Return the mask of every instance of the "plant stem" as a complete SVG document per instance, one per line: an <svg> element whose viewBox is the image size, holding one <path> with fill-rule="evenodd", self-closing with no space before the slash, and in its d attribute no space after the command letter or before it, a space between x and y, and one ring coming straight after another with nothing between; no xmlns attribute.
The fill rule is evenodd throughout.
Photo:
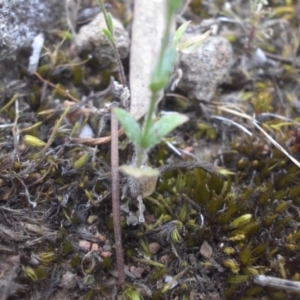
<svg viewBox="0 0 300 300"><path fill-rule="evenodd" d="M121 60L117 47L115 41L112 43L111 44L113 50L117 65L119 73L120 80L124 88L127 86L126 81L126 79L123 66ZM103 0L98 0L98 2L103 13L105 20L108 31L109 30L113 37L114 39L114 32L111 32L109 25L107 14L107 12L103 3Z"/></svg>
<svg viewBox="0 0 300 300"><path fill-rule="evenodd" d="M158 95L158 92L152 92L151 100L150 103L148 113L146 114L146 118L144 122L142 137L142 144L143 146L145 142L144 139L147 138L148 134L149 131L152 123L152 120L154 112L157 99Z"/></svg>
<svg viewBox="0 0 300 300"><path fill-rule="evenodd" d="M116 249L116 256L118 275L119 284L123 284L125 280L124 265L123 252L121 231L120 216L120 201L119 172L119 163L118 140L118 121L117 117L111 109L111 165L112 187L112 201L113 215L114 233Z"/></svg>
<svg viewBox="0 0 300 300"><path fill-rule="evenodd" d="M114 42L112 45L112 46L117 65L119 73L120 80L124 89L127 86L126 81L126 79L122 62L117 48Z"/></svg>
<svg viewBox="0 0 300 300"><path fill-rule="evenodd" d="M142 150L140 146L137 146L136 149L136 162L135 167L140 168L142 164Z"/></svg>
<svg viewBox="0 0 300 300"><path fill-rule="evenodd" d="M44 83L49 85L58 91L62 93L63 93L64 96L68 97L75 102L80 102L80 100L75 98L76 97L74 97L68 92L61 88L57 85L56 85L49 81L43 78L39 73L35 72L33 74L40 80Z"/></svg>
<svg viewBox="0 0 300 300"><path fill-rule="evenodd" d="M162 42L158 64L159 68L161 68L163 61L164 57L163 57L168 45L169 41L171 28L172 18L173 17L168 10L167 17L167 22L164 35L162 41Z"/></svg>
<svg viewBox="0 0 300 300"><path fill-rule="evenodd" d="M109 25L107 24L109 24L107 16L107 12L103 2L103 0L98 0L98 2L102 11L104 15L105 20L108 30L110 30ZM111 33L113 34L112 31Z"/></svg>
<svg viewBox="0 0 300 300"><path fill-rule="evenodd" d="M123 284L125 280L124 263L122 241L121 229L120 218L120 203L119 170L119 163L118 140L118 118L111 109L111 162L112 184L112 199L113 215L114 233L116 248L116 255L118 275L119 285ZM123 67L120 56L117 49L115 41L111 45L115 56L119 72L119 76L121 81L124 89L126 86L126 81ZM110 32L114 39L114 34L111 29L109 25L107 14L105 7L102 0L97 0L100 6L105 18L107 28Z"/></svg>

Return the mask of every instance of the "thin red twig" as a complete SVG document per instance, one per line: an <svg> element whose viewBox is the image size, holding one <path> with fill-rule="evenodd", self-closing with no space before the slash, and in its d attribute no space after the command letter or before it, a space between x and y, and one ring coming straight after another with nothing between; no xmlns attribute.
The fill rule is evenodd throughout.
<svg viewBox="0 0 300 300"><path fill-rule="evenodd" d="M120 198L119 175L119 162L118 139L118 121L117 117L113 111L111 113L111 165L112 187L112 198L113 218L114 230L116 249L116 253L118 276L119 284L123 284L125 280L124 264L123 251L121 231L120 214Z"/></svg>
<svg viewBox="0 0 300 300"><path fill-rule="evenodd" d="M32 73L37 77L43 82L47 84L56 89L71 99L76 102L77 102L81 101L71 95L70 93L57 86L49 81L45 79L39 74L36 72Z"/></svg>

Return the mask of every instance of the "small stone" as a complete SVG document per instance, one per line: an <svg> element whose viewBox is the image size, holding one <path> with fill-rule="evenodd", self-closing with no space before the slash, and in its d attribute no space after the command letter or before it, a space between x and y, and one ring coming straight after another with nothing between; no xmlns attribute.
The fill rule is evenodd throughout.
<svg viewBox="0 0 300 300"><path fill-rule="evenodd" d="M167 254L162 256L161 256L159 260L162 264L167 265L168 265L168 264L170 260L170 256Z"/></svg>
<svg viewBox="0 0 300 300"><path fill-rule="evenodd" d="M89 224L92 224L98 220L98 216L96 215L90 215L87 220L88 225Z"/></svg>
<svg viewBox="0 0 300 300"><path fill-rule="evenodd" d="M79 246L80 250L81 250L87 253L90 249L91 247L91 243L85 240L81 240L80 242L79 240Z"/></svg>
<svg viewBox="0 0 300 300"><path fill-rule="evenodd" d="M179 89L187 93L188 97L193 99L210 101L214 97L218 84L222 83L231 65L233 51L230 43L226 38L215 36L210 36L204 40L203 44L199 48L192 52L180 52L180 59L179 68L182 69L183 73L182 77L178 85Z"/></svg>
<svg viewBox="0 0 300 300"><path fill-rule="evenodd" d="M91 247L91 251L94 252L98 252L99 250L99 245L97 243L93 243Z"/></svg>
<svg viewBox="0 0 300 300"><path fill-rule="evenodd" d="M61 281L61 285L62 287L68 289L66 290L71 290L75 288L76 284L76 279L75 281L76 276L77 275L70 272L71 271L66 271L63 275Z"/></svg>
<svg viewBox="0 0 300 300"><path fill-rule="evenodd" d="M204 258L209 259L212 257L213 252L212 248L206 240L205 239L200 248L200 253Z"/></svg>
<svg viewBox="0 0 300 300"><path fill-rule="evenodd" d="M103 235L98 232L97 231L96 236L100 242L105 243L107 239L105 235Z"/></svg>
<svg viewBox="0 0 300 300"><path fill-rule="evenodd" d="M154 214L145 214L145 221L147 224L151 223L155 223L157 219L156 218Z"/></svg>
<svg viewBox="0 0 300 300"><path fill-rule="evenodd" d="M141 267L136 267L138 268L133 268L135 269L130 272L133 273L136 278L138 279L142 278L143 272L144 274L145 269Z"/></svg>
<svg viewBox="0 0 300 300"><path fill-rule="evenodd" d="M156 243L157 242L153 242L149 244L149 249L152 254L156 254L161 248L160 244Z"/></svg>
<svg viewBox="0 0 300 300"><path fill-rule="evenodd" d="M112 256L112 253L110 252L101 252L100 255L102 258L108 258Z"/></svg>
<svg viewBox="0 0 300 300"><path fill-rule="evenodd" d="M7 261L8 259L8 263L9 261L12 265L16 265L20 264L20 255L17 255L13 256L8 257Z"/></svg>

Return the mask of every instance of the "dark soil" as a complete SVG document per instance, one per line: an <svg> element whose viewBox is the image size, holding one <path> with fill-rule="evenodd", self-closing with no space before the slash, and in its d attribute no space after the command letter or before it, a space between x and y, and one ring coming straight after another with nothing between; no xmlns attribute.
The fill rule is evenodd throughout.
<svg viewBox="0 0 300 300"><path fill-rule="evenodd" d="M105 139L85 140L79 134L87 123L99 139L110 135L110 115L105 105L116 99L110 84L110 77L119 78L115 64L104 68L93 58L86 62L89 53L77 53L74 43L68 38L58 47L63 38L66 26L47 33L42 57L36 74L29 75L27 71L29 52L24 50L15 62L7 61L2 64L0 114L0 299L141 299L253 299L300 299L300 292L292 293L284 289L267 288L254 284L255 276L262 275L295 281L300 281L300 186L299 167L300 155L299 106L300 90L299 1L272 0L261 12L251 10L248 1L226 1L232 7L230 12L223 10L225 1L203 1L193 0L183 17L199 25L203 20L212 19L219 24L219 34L232 42L234 56L230 72L210 102L187 99L186 94L179 89L172 93L168 90L158 110L175 110L189 115L190 121L173 132L167 139L182 153L177 155L164 141L149 153L150 163L162 171L155 192L144 200L146 208L146 223L128 227L126 215L122 215L122 233L126 271L126 284L120 288L117 278L111 202L110 145ZM134 149L125 136L120 136L120 165L131 161ZM126 6L123 1L112 1L110 9L129 29ZM66 118L61 117L70 103L72 109ZM129 199L132 212L138 210L133 199ZM128 59L124 59L126 76L129 72ZM97 6L93 1L86 1L84 6ZM122 177L121 190L127 181ZM274 145L275 140L286 152Z"/></svg>

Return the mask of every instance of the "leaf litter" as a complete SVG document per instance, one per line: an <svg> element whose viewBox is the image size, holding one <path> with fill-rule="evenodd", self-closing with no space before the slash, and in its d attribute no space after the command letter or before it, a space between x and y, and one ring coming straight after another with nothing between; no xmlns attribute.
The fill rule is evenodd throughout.
<svg viewBox="0 0 300 300"><path fill-rule="evenodd" d="M193 70L198 77L188 82L194 82L191 89L184 86L188 70L196 66L192 59L186 71L179 62L182 73L170 96L162 99L157 111L174 111L187 114L191 120L171 134L149 153L149 162L161 172L153 193L144 199L144 223L133 226L126 223L126 212L122 216L123 246L125 250L126 286L117 288L111 206L110 147L109 104L116 99L110 86L111 77L118 78L115 63L101 64L89 48L79 52L65 27L46 34L42 53L36 73L38 77L27 74L0 83L2 92L0 114L1 129L0 184L1 188L0 217L1 262L3 271L0 286L1 298L40 299L44 294L47 299L109 299L114 296L118 299L258 299L294 299L298 297L299 266L299 140L299 38L297 14L300 5L296 2L270 1L232 2L191 0L179 17L192 21L187 29L202 35L209 31L211 24L218 24L216 36L211 32L198 47L204 51L207 44L215 38L230 44L230 56L220 54L229 64L216 77L208 62L206 72ZM146 60L148 53L142 51L140 64L134 60L134 55L124 59L126 74L130 79L133 114L137 120L144 115L149 94L145 79L140 83L136 78L151 71L154 63ZM163 28L160 22L145 22L147 10L142 6L134 16L131 6L120 1L110 1L110 9L126 30L130 27L132 16L139 29L133 25L131 52L139 51L138 43L153 46L157 39L146 35L146 41L135 38L136 31L146 32L145 27L156 24L160 32ZM127 164L132 158L132 147L126 138L121 135L119 143L121 164ZM129 195L124 194L124 203L128 202L128 212L136 217L137 205ZM288 289L288 283L278 291L274 287L274 282L286 283L279 280L287 280L293 289ZM82 1L82 9L96 8L94 1ZM28 68L28 57L21 57L18 67ZM182 151L187 148L195 152L182 160ZM89 16L87 23L96 20L96 13ZM181 101L183 97L188 98L188 106ZM84 133L87 125L90 133ZM127 185L124 177L122 185Z"/></svg>

